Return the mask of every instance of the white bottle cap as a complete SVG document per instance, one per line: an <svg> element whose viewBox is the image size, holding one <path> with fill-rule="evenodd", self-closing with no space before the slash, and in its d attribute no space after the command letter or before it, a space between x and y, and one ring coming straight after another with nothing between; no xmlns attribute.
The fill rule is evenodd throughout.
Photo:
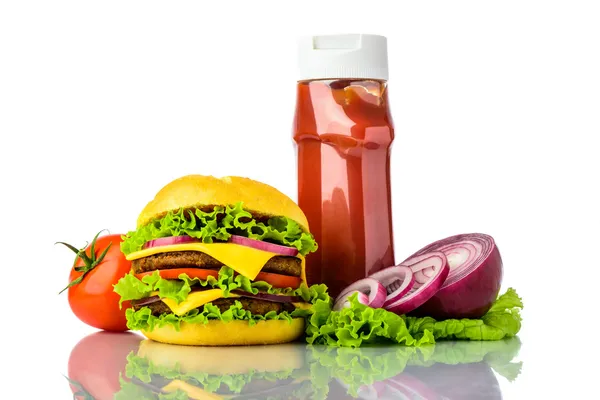
<svg viewBox="0 0 600 400"><path fill-rule="evenodd" d="M298 80L330 79L356 78L365 79L388 80L387 38L383 36L366 34L342 34L338 35L308 36L299 39L299 75Z"/></svg>

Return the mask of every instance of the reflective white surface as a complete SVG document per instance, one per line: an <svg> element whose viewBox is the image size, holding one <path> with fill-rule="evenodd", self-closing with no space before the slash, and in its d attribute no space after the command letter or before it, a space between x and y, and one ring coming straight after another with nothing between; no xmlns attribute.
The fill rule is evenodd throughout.
<svg viewBox="0 0 600 400"><path fill-rule="evenodd" d="M441 342L435 345L418 348L399 346L377 346L358 349L310 346L299 343L270 346L238 347L192 347L168 345L150 341L133 334L113 334L101 332L88 335L76 344L70 354L68 374L74 393L96 399L188 399L182 388L186 388L190 398L351 399L503 399L501 386L518 379L524 364L517 359L522 343L519 338L493 342Z"/></svg>

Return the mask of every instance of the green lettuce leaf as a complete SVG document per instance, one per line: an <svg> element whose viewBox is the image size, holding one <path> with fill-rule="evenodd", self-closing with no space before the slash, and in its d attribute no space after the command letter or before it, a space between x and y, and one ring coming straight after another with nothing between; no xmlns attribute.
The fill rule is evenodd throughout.
<svg viewBox="0 0 600 400"><path fill-rule="evenodd" d="M211 303L206 303L202 309L195 309L190 311L181 317L171 313L154 316L149 307L143 307L137 311L132 308L126 310L127 325L130 330L146 330L151 331L157 328L170 325L179 330L182 322L191 323L207 323L211 320L220 320L224 322L229 322L235 320L247 320L251 326L262 320L285 320L291 323L293 318L308 318L312 312L312 309L302 309L298 308L291 312L284 311L279 313L273 311L269 312L264 315L257 315L253 314L248 310L243 309L242 305L239 301L235 301L235 303L227 310L223 312L216 306ZM314 285L310 287L303 286L294 291L294 295L300 296L307 302L313 304L321 302L331 302L324 285Z"/></svg>
<svg viewBox="0 0 600 400"><path fill-rule="evenodd" d="M286 320L291 323L293 317L295 312L289 313L285 311L278 313L274 311L269 312L264 315L256 315L247 310L243 309L242 304L238 301L236 301L228 310L221 312L219 308L211 303L206 303L202 309L195 309L190 311L184 315L180 316L170 313L162 314L158 316L152 315L151 309L147 307L143 307L137 311L131 308L126 310L127 327L132 330L144 330L151 331L157 328L170 325L179 331L182 322L196 324L205 324L212 320L220 320L227 323L236 320L247 320L251 326L262 320ZM298 317L303 316L302 310L299 310Z"/></svg>
<svg viewBox="0 0 600 400"><path fill-rule="evenodd" d="M215 241L227 241L233 234L297 248L300 254L304 255L317 250L317 244L311 234L304 232L296 222L286 217L272 217L266 223L256 221L249 212L243 209L243 203L239 202L233 206L215 206L212 212L207 212L197 209L193 211L180 209L176 212L169 212L163 217L124 235L121 250L125 255L141 250L143 245L150 240L165 237L186 235L200 240L205 243L211 243Z"/></svg>
<svg viewBox="0 0 600 400"><path fill-rule="evenodd" d="M400 316L382 309L374 309L359 303L355 294L350 299L350 307L335 312L324 304L314 304L306 330L308 344L324 344L334 346L358 347L365 344L376 343L396 343L411 346L418 346L435 343L436 339L497 340L516 335L521 327L520 311L524 305L512 287L505 294L499 297L487 313L480 319L452 319L437 321L429 317L423 318Z"/></svg>
<svg viewBox="0 0 600 400"><path fill-rule="evenodd" d="M128 400L132 399L145 400L158 400L158 395L154 392L149 389L137 384L133 382L127 381L121 377L120 380L120 389L114 396L114 400Z"/></svg>
<svg viewBox="0 0 600 400"><path fill-rule="evenodd" d="M162 279L158 270L150 275L146 275L140 280L132 274L127 274L116 283L113 287L114 292L121 296L120 305L123 301L132 300L136 300L148 297L152 292L157 291L160 298L167 298L172 299L179 303L185 300L190 292L193 285L199 285L203 287L220 288L225 289L229 287L228 282L233 279L233 270L228 267L222 267L217 279L209 275L208 280L201 280L197 278L191 278L186 274L180 274L178 279ZM226 296L230 293L228 290Z"/></svg>
<svg viewBox="0 0 600 400"><path fill-rule="evenodd" d="M233 291L238 290L254 294L261 293L290 296L300 296L305 302L311 302L313 298L320 297L329 300L325 285L314 285L309 289L304 283L298 289L286 288L275 288L265 281L253 281L242 275L235 275L235 270L225 266L219 270L217 279L209 275L208 280L201 280L197 278L191 278L186 274L179 274L178 280L168 279L162 279L158 271L144 277L140 280L133 275L129 274L120 279L114 286L114 291L121 296L121 302L129 300L136 300L148 297L152 292L158 291L158 297L172 299L179 303L186 299L193 285L198 285L205 287L222 289L226 298Z"/></svg>

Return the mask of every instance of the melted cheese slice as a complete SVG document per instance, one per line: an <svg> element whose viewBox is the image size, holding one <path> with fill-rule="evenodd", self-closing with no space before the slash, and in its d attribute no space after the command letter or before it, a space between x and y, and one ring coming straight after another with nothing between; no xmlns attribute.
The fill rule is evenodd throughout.
<svg viewBox="0 0 600 400"><path fill-rule="evenodd" d="M163 391L169 393L176 392L177 390L181 390L187 394L190 399L199 400L219 400L225 398L217 394L208 392L198 387L192 385L188 383L181 380L173 380L167 385L162 388Z"/></svg>
<svg viewBox="0 0 600 400"><path fill-rule="evenodd" d="M293 302L292 305L297 308L299 309L306 310L310 309L312 305L310 303L300 302Z"/></svg>
<svg viewBox="0 0 600 400"><path fill-rule="evenodd" d="M186 299L178 304L174 299L163 298L162 300L171 310L176 315L180 316L185 314L191 310L202 306L207 303L224 297L222 289L210 289L212 290L207 290L190 293ZM228 298L241 297L231 293Z"/></svg>
<svg viewBox="0 0 600 400"><path fill-rule="evenodd" d="M161 253L177 252L182 251L197 251L202 252L211 256L240 274L252 280L254 280L265 264L273 257L278 254L256 249L246 246L230 243L187 243L182 244L163 246L145 249L130 254L125 258L130 261Z"/></svg>

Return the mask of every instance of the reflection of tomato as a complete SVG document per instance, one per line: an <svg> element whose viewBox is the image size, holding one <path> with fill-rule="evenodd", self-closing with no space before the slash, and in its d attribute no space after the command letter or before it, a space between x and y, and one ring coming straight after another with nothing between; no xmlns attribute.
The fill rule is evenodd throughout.
<svg viewBox="0 0 600 400"><path fill-rule="evenodd" d="M132 351L136 352L142 337L133 333L96 332L81 339L71 351L68 363L68 375L73 393L78 393L76 399L86 399L84 393L91 395L95 400L113 399L115 393L120 390L120 383L119 379L120 373L125 378L125 367L127 363L127 355Z"/></svg>
<svg viewBox="0 0 600 400"><path fill-rule="evenodd" d="M75 315L83 322L97 328L112 331L123 331L127 330L126 324L125 311L129 306L129 302L124 302L122 310L119 306L120 296L113 291L113 286L122 277L130 271L131 264L120 251L121 235L115 234L96 238L84 251L89 258L101 261L87 272L80 270L86 264L81 257L82 251L78 257L77 261L71 271L69 279L71 283L85 274L81 282L73 284L68 288L68 297L70 306ZM110 247L102 259L102 254L109 245ZM90 254L92 245L94 245L94 254Z"/></svg>

